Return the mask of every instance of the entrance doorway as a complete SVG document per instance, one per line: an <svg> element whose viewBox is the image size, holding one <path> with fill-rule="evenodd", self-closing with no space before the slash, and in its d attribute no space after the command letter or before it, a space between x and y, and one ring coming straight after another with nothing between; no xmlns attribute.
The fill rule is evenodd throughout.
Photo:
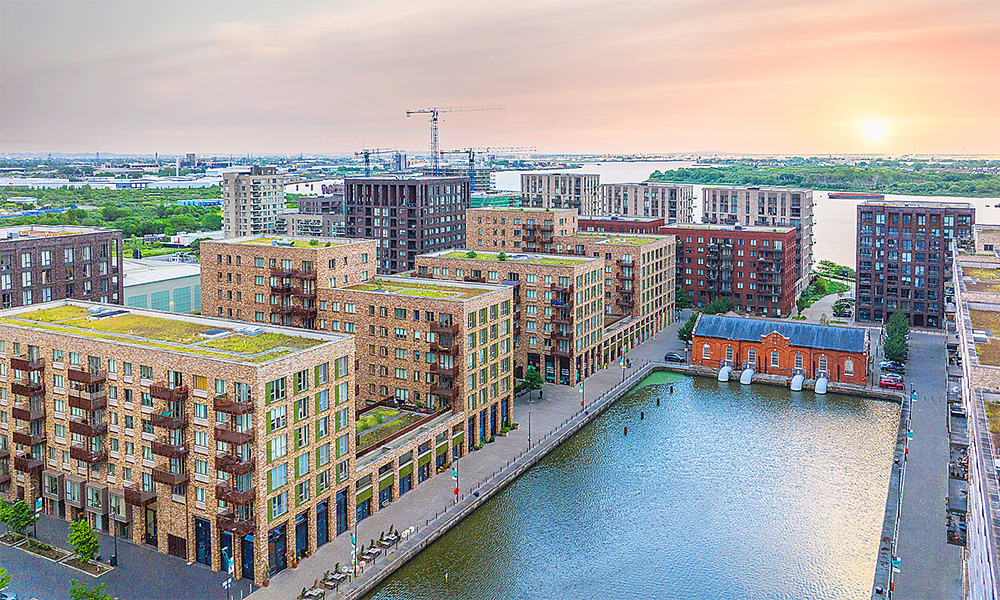
<svg viewBox="0 0 1000 600"><path fill-rule="evenodd" d="M211 566L211 530L209 522L203 519L195 518L195 530L196 562Z"/></svg>
<svg viewBox="0 0 1000 600"><path fill-rule="evenodd" d="M347 503L347 490L340 490L336 496L336 527L337 535L339 535L347 530L348 526Z"/></svg>
<svg viewBox="0 0 1000 600"><path fill-rule="evenodd" d="M241 552L241 574L242 578L254 581L255 576L254 569L254 535L247 535L242 539Z"/></svg>
<svg viewBox="0 0 1000 600"><path fill-rule="evenodd" d="M295 520L296 558L302 559L308 550L308 512L304 512L296 516Z"/></svg>
<svg viewBox="0 0 1000 600"><path fill-rule="evenodd" d="M286 543L287 527L285 523L270 530L268 534L268 559L269 573L273 575L287 569Z"/></svg>
<svg viewBox="0 0 1000 600"><path fill-rule="evenodd" d="M328 539L328 507L329 501L326 500L317 505L316 514L317 539L316 542L317 548L327 543Z"/></svg>

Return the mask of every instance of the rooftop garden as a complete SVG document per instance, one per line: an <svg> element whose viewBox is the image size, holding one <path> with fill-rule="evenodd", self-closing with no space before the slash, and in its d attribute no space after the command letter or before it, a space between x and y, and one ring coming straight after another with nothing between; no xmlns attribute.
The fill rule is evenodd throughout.
<svg viewBox="0 0 1000 600"><path fill-rule="evenodd" d="M621 236L604 234L576 233L571 236L566 237L579 238L590 238L594 240L600 241L613 244L636 245L642 245L656 241L660 238L645 238L630 236Z"/></svg>
<svg viewBox="0 0 1000 600"><path fill-rule="evenodd" d="M299 337L277 333L263 333L251 336L236 333L222 338L208 340L200 345L206 347L248 354L256 354L281 347L300 349L306 349L321 344L321 340Z"/></svg>
<svg viewBox="0 0 1000 600"><path fill-rule="evenodd" d="M81 317L87 314L85 309L81 307L72 305L60 306L21 314L16 317L41 322L56 322Z"/></svg>
<svg viewBox="0 0 1000 600"><path fill-rule="evenodd" d="M425 415L388 408L377 408L362 415L356 422L356 430L359 435L357 451L360 452L377 444L425 418Z"/></svg>
<svg viewBox="0 0 1000 600"><path fill-rule="evenodd" d="M447 286L413 282L385 281L377 279L369 283L356 284L345 288L349 290L364 291L370 291L402 295L448 299L465 299L477 297L487 292L481 289L457 286Z"/></svg>
<svg viewBox="0 0 1000 600"><path fill-rule="evenodd" d="M993 366L1000 366L1000 338L996 337L1000 329L1000 312L971 309L969 311L971 324L974 330L988 330L992 335L986 343L976 343L976 353L981 364Z"/></svg>
<svg viewBox="0 0 1000 600"><path fill-rule="evenodd" d="M235 243L254 245L265 245L269 246L276 241L285 243L291 242L290 247L305 248L315 248L341 245L346 242L327 240L322 240L318 238L311 240L295 240L279 238L255 238L242 240Z"/></svg>
<svg viewBox="0 0 1000 600"><path fill-rule="evenodd" d="M586 258L565 258L554 256L536 256L525 258L514 258L504 253L482 253L471 250L469 251L459 251L451 252L442 256L442 258L463 259L479 260L501 262L512 262L566 266L573 266L587 261L592 259Z"/></svg>
<svg viewBox="0 0 1000 600"><path fill-rule="evenodd" d="M165 319L132 314L127 314L119 316L93 320L87 317L65 321L63 325L117 334L128 335L156 340L186 344L198 341L200 332L208 331L211 327L185 321Z"/></svg>
<svg viewBox="0 0 1000 600"><path fill-rule="evenodd" d="M1000 293L1000 270L974 267L962 267L962 273L963 277L971 277L975 279L975 283L966 284L966 290L973 292L981 292Z"/></svg>

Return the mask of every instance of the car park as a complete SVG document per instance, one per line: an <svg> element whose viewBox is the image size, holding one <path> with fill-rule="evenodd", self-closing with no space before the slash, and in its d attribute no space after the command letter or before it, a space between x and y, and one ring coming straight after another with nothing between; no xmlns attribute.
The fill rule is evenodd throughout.
<svg viewBox="0 0 1000 600"><path fill-rule="evenodd" d="M901 363L894 361L883 361L879 364L881 372L886 373L905 374L905 365Z"/></svg>
<svg viewBox="0 0 1000 600"><path fill-rule="evenodd" d="M905 389L905 383L901 377L889 375L884 375L880 378L879 385L881 388L898 389Z"/></svg>

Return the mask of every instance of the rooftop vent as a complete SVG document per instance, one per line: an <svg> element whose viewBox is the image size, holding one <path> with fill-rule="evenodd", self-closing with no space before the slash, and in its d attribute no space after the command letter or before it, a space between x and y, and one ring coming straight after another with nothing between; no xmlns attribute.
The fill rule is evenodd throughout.
<svg viewBox="0 0 1000 600"><path fill-rule="evenodd" d="M253 336L258 335L264 333L264 329L259 326L248 326L240 328L234 330L234 334L235 333L247 336Z"/></svg>
<svg viewBox="0 0 1000 600"><path fill-rule="evenodd" d="M219 328L214 328L206 331L199 332L199 335L207 337L216 337L228 334L229 332L228 330Z"/></svg>
<svg viewBox="0 0 1000 600"><path fill-rule="evenodd" d="M105 309L98 312L91 313L88 318L92 320L99 320L123 315L130 314L128 310L118 309Z"/></svg>

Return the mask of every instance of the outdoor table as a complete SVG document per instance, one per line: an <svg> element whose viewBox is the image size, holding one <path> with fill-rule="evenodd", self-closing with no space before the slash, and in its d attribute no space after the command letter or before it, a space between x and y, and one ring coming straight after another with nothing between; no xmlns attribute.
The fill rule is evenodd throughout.
<svg viewBox="0 0 1000 600"><path fill-rule="evenodd" d="M392 541L385 539L381 539L377 544L383 548L387 549L391 547L393 543Z"/></svg>
<svg viewBox="0 0 1000 600"><path fill-rule="evenodd" d="M303 597L309 599L321 599L325 598L326 592L325 590L318 588L314 588L307 591Z"/></svg>

